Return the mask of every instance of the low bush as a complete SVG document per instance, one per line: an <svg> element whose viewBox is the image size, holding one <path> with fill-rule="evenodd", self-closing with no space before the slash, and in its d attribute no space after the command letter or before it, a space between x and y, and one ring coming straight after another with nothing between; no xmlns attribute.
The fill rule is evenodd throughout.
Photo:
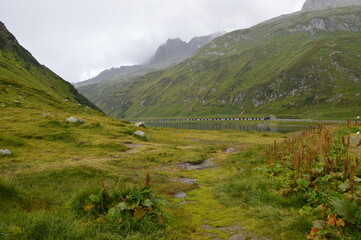
<svg viewBox="0 0 361 240"><path fill-rule="evenodd" d="M91 193L91 191L81 193L75 198L72 204L72 208L76 211L78 215L87 216L99 223L104 228L114 231L123 236L134 234L135 232L146 233L151 233L165 227L165 223L166 219L165 214L161 211L161 206L165 204L165 201L156 196L149 186L129 189L125 189L119 192L111 192L106 189L105 184L103 184L99 192L95 194Z"/></svg>

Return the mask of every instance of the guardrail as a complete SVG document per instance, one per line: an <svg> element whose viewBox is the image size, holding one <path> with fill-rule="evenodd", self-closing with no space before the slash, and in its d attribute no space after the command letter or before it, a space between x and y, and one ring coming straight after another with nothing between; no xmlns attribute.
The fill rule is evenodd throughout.
<svg viewBox="0 0 361 240"><path fill-rule="evenodd" d="M255 117L248 117L246 118L187 118L167 119L135 119L137 120L131 119L133 120L128 120L126 121L135 122L141 122L139 121L146 122L181 122L200 121L264 121L271 120L271 117L261 117L263 118Z"/></svg>

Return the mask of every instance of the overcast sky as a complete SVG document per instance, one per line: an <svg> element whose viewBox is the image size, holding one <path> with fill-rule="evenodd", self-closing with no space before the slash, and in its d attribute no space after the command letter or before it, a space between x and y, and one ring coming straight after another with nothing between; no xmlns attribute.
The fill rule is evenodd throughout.
<svg viewBox="0 0 361 240"><path fill-rule="evenodd" d="M180 38L188 42L193 36L200 36L221 31L229 31L246 28L273 17L301 10L304 0L1 0L0 12L1 20L26 49L30 51L37 60L48 67L66 80L73 83L93 77L101 71L109 68L143 63L149 59L159 46L169 38Z"/></svg>

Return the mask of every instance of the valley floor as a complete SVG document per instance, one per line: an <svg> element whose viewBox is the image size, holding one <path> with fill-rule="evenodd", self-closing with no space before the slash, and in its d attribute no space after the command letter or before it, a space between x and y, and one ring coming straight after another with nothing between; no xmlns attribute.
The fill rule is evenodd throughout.
<svg viewBox="0 0 361 240"><path fill-rule="evenodd" d="M284 198L271 190L275 184L265 172L264 149L275 141L282 142L286 136L278 133L244 132L230 130L220 131L205 131L166 129L148 127L139 129L131 124L113 119L91 114L79 116L85 120L85 124L69 124L64 121L70 115L60 113L44 116L42 112L9 109L7 114L1 115L0 140L0 148L10 149L13 155L0 158L0 239L233 239L304 239L312 226L313 216L300 215L299 210L306 200L300 196ZM74 202L86 193L93 193L99 190L102 184L113 191L144 185L147 172L151 176L150 185L156 194L167 200L167 204L162 207L166 217L165 227L149 232L118 232L103 223L77 213L74 209ZM146 132L146 139L139 139L132 135L137 129Z"/></svg>

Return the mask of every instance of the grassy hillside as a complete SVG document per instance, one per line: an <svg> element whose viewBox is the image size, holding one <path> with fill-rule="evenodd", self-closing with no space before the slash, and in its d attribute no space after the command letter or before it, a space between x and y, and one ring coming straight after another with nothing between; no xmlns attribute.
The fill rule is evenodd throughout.
<svg viewBox="0 0 361 240"><path fill-rule="evenodd" d="M297 115L304 118L321 119L343 119L357 116L361 103L360 62L361 14L359 9L342 8L327 11L300 13L280 17L263 23L249 29L232 32L216 39L204 47L193 57L170 69L160 72L152 73L128 82L93 85L79 90L107 113L115 117L162 117L232 115L244 114L261 115L271 114L278 115Z"/></svg>
<svg viewBox="0 0 361 240"><path fill-rule="evenodd" d="M4 24L0 22L0 103L2 107L13 106L20 106L24 108L34 108L41 109L46 105L47 107L64 108L62 109L74 108L74 103L80 104L94 108L97 108L85 98L69 83L65 81L47 68L39 63L31 54L18 43L16 39L6 28Z"/></svg>

